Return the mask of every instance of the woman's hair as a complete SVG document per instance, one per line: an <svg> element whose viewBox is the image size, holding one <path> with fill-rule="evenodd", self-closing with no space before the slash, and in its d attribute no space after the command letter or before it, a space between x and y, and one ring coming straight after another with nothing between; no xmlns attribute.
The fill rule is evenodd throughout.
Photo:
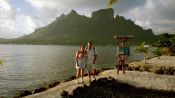
<svg viewBox="0 0 175 98"><path fill-rule="evenodd" d="M91 44L92 44L92 41L87 42Z"/></svg>
<svg viewBox="0 0 175 98"><path fill-rule="evenodd" d="M85 48L85 45L80 45L80 49L83 48Z"/></svg>

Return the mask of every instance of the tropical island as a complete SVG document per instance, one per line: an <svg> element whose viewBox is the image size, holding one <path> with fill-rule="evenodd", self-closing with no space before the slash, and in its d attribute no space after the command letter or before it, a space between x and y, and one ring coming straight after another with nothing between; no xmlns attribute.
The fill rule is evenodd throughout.
<svg viewBox="0 0 175 98"><path fill-rule="evenodd" d="M73 76L61 82L56 82L52 84L49 84L37 89L31 90L26 90L21 92L19 96L26 98L46 98L50 97L54 98L58 97L69 98L77 98L96 97L106 98L117 97L121 98L130 97L141 97L145 98L148 97L161 98L159 97L168 98L173 98L175 95L174 83L175 77L174 78L175 70L174 59L175 52L174 35L169 34L167 33L159 35L154 35L151 30L146 30L140 29L140 33L143 32L149 34L143 36L145 37L139 40L139 33L133 34L135 38L133 42L139 42L139 43L144 42L136 48L135 52L142 53L146 56L150 53L145 46L145 40L147 44L151 43L151 45L158 48L151 52L157 57L149 58L145 57L145 60L134 62L129 63L126 67L126 75L121 74L117 75L117 69L105 69L98 70L97 80L95 80L89 83L87 77L85 77L85 84L75 84L76 78L77 77ZM24 36L15 40L22 40L26 38L27 40L31 38L33 41L34 36L41 34L41 32L43 33L42 29L47 28L45 27L39 30L35 30L35 32L30 35ZM78 14L72 10L67 16L63 15L60 17L70 17L69 15L76 17ZM103 38L100 37L98 41L96 40L97 38L93 38L96 43L104 45L109 44L109 43L99 43L100 38L101 40L107 38L105 34L105 37ZM111 11L112 13L112 9L103 9L93 13L101 13ZM136 26L133 22L133 28L139 28L139 26ZM78 39L80 40L85 43L84 39ZM93 17L98 17L97 20L101 18L93 15ZM153 37L147 41L148 37ZM126 22L130 21L123 18ZM86 40L90 40L87 34L87 39ZM116 16L120 19L122 16ZM104 16L105 18L108 17L110 20L109 16ZM124 35L128 35L131 33L127 33ZM51 23L47 26L50 27ZM112 38L111 39L109 35L110 42ZM120 29L123 30L128 30L126 29ZM85 17L84 15L80 17ZM111 35L113 34L111 30ZM38 36L36 39L40 38ZM79 44L75 42L74 44ZM22 44L21 42L17 44ZM32 44L31 42L27 44ZM104 90L108 89L108 91ZM135 43L133 44L139 44ZM77 18L80 19L82 18ZM67 22L62 22L65 23ZM53 27L53 22L52 25ZM132 29L127 29L130 30ZM88 35L91 36L93 35ZM70 43L65 43L68 44Z"/></svg>
<svg viewBox="0 0 175 98"><path fill-rule="evenodd" d="M138 44L142 42L152 43L158 40L159 36L158 35L154 35L152 30L151 29L147 29L145 30L141 27L137 25L130 19L126 19L122 16L118 15L114 16L114 11L111 7L107 9L101 9L93 12L91 16L92 17L83 16L85 15L80 15L74 10L70 11L67 15L63 14L57 18L49 24L43 27L41 27L37 29L32 33L18 38L12 39L0 39L0 43L3 44L54 44L77 45L81 43L85 44L87 41L92 40L95 44L102 45L114 45L117 43L112 38L113 35L117 33L119 35L133 35L135 38L129 43L133 45L134 45Z"/></svg>
<svg viewBox="0 0 175 98"><path fill-rule="evenodd" d="M12 98L84 98L157 98L175 98L175 35L168 32L156 35L155 34L152 29L146 29L138 25L133 21L122 16L115 15L113 8L108 8L106 9L100 9L92 12L91 16L80 15L75 10L71 10L68 14L63 14L56 18L56 19L45 26L37 28L32 33L16 38L0 38L0 43L5 52L2 56L6 58L9 63L6 63L6 60L0 60L1 67L5 69L2 78L2 82L8 85L7 89L1 91L2 98L7 97L9 93L9 87L14 86L15 91L11 90L16 95ZM74 50L81 44L87 44L88 41L92 41L96 45L102 45L101 49L105 47L110 47L105 54L110 54L109 51L116 51L113 47L118 44L117 51L122 52L125 57L126 55L124 49L120 51L120 42L115 40L114 38L118 39L120 38L112 35L125 36L124 40L125 40L127 35L131 35L132 39L127 44L127 50L130 46L134 46L132 49L133 55L138 54L143 54L139 55L139 61L133 61L126 64L120 65L120 54L115 54L118 56L118 60L117 64L110 68L102 67L97 70L96 77L93 81L88 81L87 73L83 74L84 78L84 82L80 83L76 83L77 78L75 75L69 76L74 67L70 64L74 64L73 57ZM63 77L71 76L67 79L57 80L59 75ZM109 5L110 5L119 0L109 0ZM19 73L15 76L13 72L19 69ZM112 55L107 56L108 59L114 59ZM124 68L126 73L118 71ZM9 48L14 49L15 50L5 50ZM65 50L71 54L66 54L64 50ZM36 88L30 88L26 86L32 86ZM48 69L50 72L54 73L46 73ZM62 47L64 46L74 46L72 47ZM127 56L130 56L129 50ZM67 58L66 55L72 55ZM155 55L150 57L149 54ZM61 70L61 72L56 71L54 70ZM125 42L121 38L121 42ZM125 48L123 44L121 48ZM140 60L142 56L144 60ZM60 62L64 62L62 66ZM105 66L109 66L107 62ZM52 77L50 81L48 77ZM35 78L35 82L31 80ZM11 67L12 64L16 67ZM40 83L39 77L42 80ZM36 72L35 75L31 73ZM42 74L43 77L38 76ZM15 88L14 84L18 86ZM37 48L33 46L39 46ZM60 48L60 51L56 50ZM9 55L8 52L12 52ZM117 52L111 52L114 54ZM41 67L47 67L44 69ZM43 84L42 86L37 84ZM69 63L65 62L69 61Z"/></svg>

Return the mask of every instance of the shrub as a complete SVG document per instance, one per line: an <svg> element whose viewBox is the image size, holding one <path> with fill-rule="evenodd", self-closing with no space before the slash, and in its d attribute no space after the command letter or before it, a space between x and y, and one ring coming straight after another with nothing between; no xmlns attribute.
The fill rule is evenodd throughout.
<svg viewBox="0 0 175 98"><path fill-rule="evenodd" d="M68 97L68 92L64 90L63 90L60 95L63 97L61 98L68 98L67 95Z"/></svg>
<svg viewBox="0 0 175 98"><path fill-rule="evenodd" d="M164 71L162 67L158 67L153 70L155 72L153 73L160 74L164 74Z"/></svg>

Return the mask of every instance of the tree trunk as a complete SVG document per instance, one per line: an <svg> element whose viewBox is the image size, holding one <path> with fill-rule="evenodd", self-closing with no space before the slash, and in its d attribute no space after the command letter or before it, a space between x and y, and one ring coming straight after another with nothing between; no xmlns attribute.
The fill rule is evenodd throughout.
<svg viewBox="0 0 175 98"><path fill-rule="evenodd" d="M147 62L147 57L148 57L147 53L144 53L144 60L146 64Z"/></svg>

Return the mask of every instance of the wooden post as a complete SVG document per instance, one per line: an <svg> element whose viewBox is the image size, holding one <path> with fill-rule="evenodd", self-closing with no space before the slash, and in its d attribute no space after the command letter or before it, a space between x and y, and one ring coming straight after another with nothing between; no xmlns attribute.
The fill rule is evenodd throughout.
<svg viewBox="0 0 175 98"><path fill-rule="evenodd" d="M130 54L126 54L125 55L124 50L126 47L126 41L127 43L128 39L132 39L133 37L134 36L130 36L126 35L128 36L124 35L118 35L120 36L115 35L114 38L119 40L119 48L123 49L123 53L122 54L118 54L118 64L116 66L117 70L117 74L119 74L120 66L122 66L123 74L125 74L125 62L127 59L129 55Z"/></svg>

